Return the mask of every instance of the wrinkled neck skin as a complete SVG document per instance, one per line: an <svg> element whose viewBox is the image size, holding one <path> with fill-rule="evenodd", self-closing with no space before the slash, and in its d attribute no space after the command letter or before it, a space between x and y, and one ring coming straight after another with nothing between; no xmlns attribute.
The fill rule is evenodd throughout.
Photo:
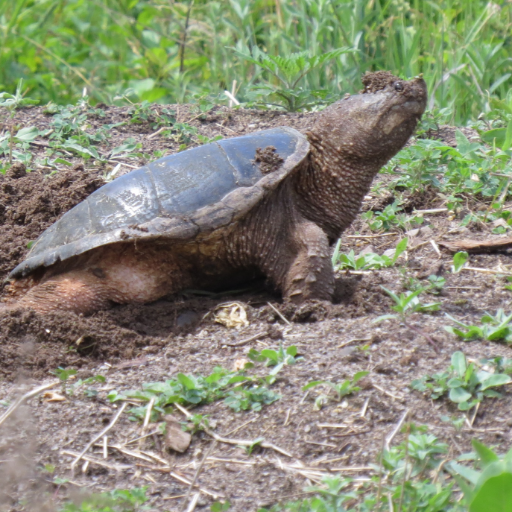
<svg viewBox="0 0 512 512"><path fill-rule="evenodd" d="M295 189L300 197L298 203L301 214L321 227L327 234L332 243L338 239L343 231L350 225L358 213L364 197L367 193L375 176L387 160L382 160L363 166L356 160L347 158L328 143L317 139L314 134L308 134L311 145L310 158L310 165L301 170L297 175Z"/></svg>

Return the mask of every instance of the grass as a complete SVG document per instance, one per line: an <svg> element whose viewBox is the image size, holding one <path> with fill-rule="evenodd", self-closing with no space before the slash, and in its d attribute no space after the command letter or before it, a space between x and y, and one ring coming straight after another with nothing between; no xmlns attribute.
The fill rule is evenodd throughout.
<svg viewBox="0 0 512 512"><path fill-rule="evenodd" d="M354 52L341 54L310 71L293 85L298 89L339 96L341 92L354 92L360 88L359 76L367 70L388 69L407 78L423 72L431 95L430 105L451 109L451 121L461 123L491 109L492 98L504 99L509 88L512 71L511 46L512 4L504 2L500 5L482 0L446 0L437 3L424 0L321 1L241 0L167 2L162 0L131 1L125 0L62 1L58 0L15 0L0 4L0 90L14 92L19 79L24 78L32 98L63 104L76 101L86 88L93 101L110 103L122 99L169 103L189 101L210 95L221 96L216 101L227 102L222 91L233 88L239 101L248 101L259 86L277 87L280 80L244 57L256 48L275 58L288 58L294 54L307 51L307 58L313 58L340 48L351 48Z"/></svg>

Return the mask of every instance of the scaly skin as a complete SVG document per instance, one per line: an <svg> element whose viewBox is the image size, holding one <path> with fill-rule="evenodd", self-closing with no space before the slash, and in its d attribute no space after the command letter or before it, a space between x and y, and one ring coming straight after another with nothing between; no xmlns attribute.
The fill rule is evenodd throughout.
<svg viewBox="0 0 512 512"><path fill-rule="evenodd" d="M146 303L188 287L215 288L242 282L259 275L265 276L274 287L282 292L284 298L299 303L307 299L331 300L334 290L334 276L330 260L330 246L353 221L374 177L381 167L402 148L412 134L425 108L427 97L425 82L420 78L404 82L388 73L380 72L363 77L366 93L346 98L332 105L323 112L308 136L311 146L309 159L243 219L227 228L189 243L175 243L168 245L126 242L98 248L47 269L38 275L15 281L11 287L16 306L29 307L43 313L54 310L67 310L85 314L109 307L110 303Z"/></svg>

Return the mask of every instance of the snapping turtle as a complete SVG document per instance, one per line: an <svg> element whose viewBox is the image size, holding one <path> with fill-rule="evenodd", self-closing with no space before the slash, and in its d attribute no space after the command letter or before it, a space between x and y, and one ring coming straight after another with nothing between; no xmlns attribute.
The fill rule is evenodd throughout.
<svg viewBox="0 0 512 512"><path fill-rule="evenodd" d="M424 110L427 96L425 82L420 78L404 81L385 71L363 76L365 92L339 100L322 112L312 130L305 135L291 128L281 127L212 143L161 159L121 177L99 189L67 213L40 236L24 261L11 272L11 290L19 305L43 312L58 309L88 314L114 303L145 303L189 287L213 289L263 276L289 300L299 302L312 298L330 300L334 290L334 278L330 257L330 247L354 219L376 173L408 140Z"/></svg>

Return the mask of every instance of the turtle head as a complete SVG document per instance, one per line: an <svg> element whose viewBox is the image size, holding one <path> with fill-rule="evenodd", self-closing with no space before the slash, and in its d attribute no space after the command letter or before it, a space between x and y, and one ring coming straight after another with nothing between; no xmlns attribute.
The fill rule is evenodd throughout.
<svg viewBox="0 0 512 512"><path fill-rule="evenodd" d="M363 75L363 82L365 88L361 94L346 97L326 109L312 130L310 138L314 146L319 142L324 148L328 147L338 153L342 159L346 159L379 168L401 149L413 133L425 109L427 98L426 85L423 78L419 77L406 81L398 78L387 72L379 72Z"/></svg>

